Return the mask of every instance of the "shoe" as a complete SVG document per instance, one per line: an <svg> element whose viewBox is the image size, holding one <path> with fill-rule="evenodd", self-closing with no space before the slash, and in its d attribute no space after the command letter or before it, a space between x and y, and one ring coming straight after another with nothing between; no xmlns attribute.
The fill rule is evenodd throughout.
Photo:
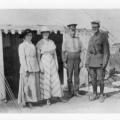
<svg viewBox="0 0 120 120"><path fill-rule="evenodd" d="M47 100L47 104L48 106L51 105L50 100Z"/></svg>
<svg viewBox="0 0 120 120"><path fill-rule="evenodd" d="M75 91L74 96L78 97L82 97L81 96L77 91L76 93Z"/></svg>
<svg viewBox="0 0 120 120"><path fill-rule="evenodd" d="M74 93L69 93L68 96L68 98L70 98L74 97Z"/></svg>
<svg viewBox="0 0 120 120"><path fill-rule="evenodd" d="M60 97L61 98L58 98L60 102L67 103L68 101Z"/></svg>
<svg viewBox="0 0 120 120"><path fill-rule="evenodd" d="M105 100L105 96L104 95L100 95L99 99L100 103L103 103Z"/></svg>
<svg viewBox="0 0 120 120"><path fill-rule="evenodd" d="M30 103L28 103L28 107L31 108L32 108L32 104Z"/></svg>
<svg viewBox="0 0 120 120"><path fill-rule="evenodd" d="M92 101L96 100L97 98L98 100L98 96L96 94L92 94L94 95L89 96L89 100Z"/></svg>
<svg viewBox="0 0 120 120"><path fill-rule="evenodd" d="M27 107L27 103L25 103L21 105L23 106L21 107L26 108Z"/></svg>

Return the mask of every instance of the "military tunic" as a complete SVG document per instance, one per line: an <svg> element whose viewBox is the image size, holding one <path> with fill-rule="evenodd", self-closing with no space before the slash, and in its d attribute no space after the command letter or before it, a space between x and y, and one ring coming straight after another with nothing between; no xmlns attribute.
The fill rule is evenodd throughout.
<svg viewBox="0 0 120 120"><path fill-rule="evenodd" d="M93 92L96 92L97 90L97 80L100 80L102 85L103 84L104 84L105 69L107 65L109 60L110 52L109 47L108 36L106 32L102 32L100 31L96 33L90 38L88 46L87 55L86 61L86 65L89 69L89 73L92 81L93 87Z"/></svg>

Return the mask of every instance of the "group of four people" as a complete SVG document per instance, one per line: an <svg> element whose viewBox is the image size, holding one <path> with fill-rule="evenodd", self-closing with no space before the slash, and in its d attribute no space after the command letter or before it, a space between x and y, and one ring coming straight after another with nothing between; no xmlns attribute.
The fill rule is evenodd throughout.
<svg viewBox="0 0 120 120"><path fill-rule="evenodd" d="M23 41L19 46L19 52L20 66L21 64L20 71L20 81L19 86L18 101L19 105L20 103L24 106L32 106L32 102L37 102L44 99L47 101L47 104L50 104L50 98L53 97L59 98L61 101L65 101L62 98L63 94L62 92L62 88L60 83L58 71L58 64L56 52L56 47L53 41L49 39L50 31L47 27L44 26L41 30L42 38L37 44L38 45L34 46L31 41L32 39L32 31L28 29L24 31L23 36ZM101 81L100 84L101 96L102 102L104 99L103 91L104 89L104 72L109 59L109 45L107 35L102 32L99 31L100 24L96 21L92 22L92 30L94 31L94 35L91 38L89 42L87 55L86 66L92 80L93 90L93 94L91 100L93 100L97 99L97 79ZM83 47L82 43L80 39L76 34L76 28L77 24L72 24L68 25L69 30L68 34L65 35L63 39L62 50L62 58L64 65L64 66L67 70L67 75L68 89L70 97L77 96L79 96L79 77L80 69L82 65L81 56L82 51L84 50ZM73 72L74 74L74 85L72 79L73 77Z"/></svg>

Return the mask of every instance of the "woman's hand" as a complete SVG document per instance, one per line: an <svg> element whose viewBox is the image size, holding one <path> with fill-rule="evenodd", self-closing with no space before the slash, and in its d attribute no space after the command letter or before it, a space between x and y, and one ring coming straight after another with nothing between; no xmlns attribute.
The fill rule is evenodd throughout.
<svg viewBox="0 0 120 120"><path fill-rule="evenodd" d="M42 63L40 63L40 72L43 73L44 73L44 69Z"/></svg>
<svg viewBox="0 0 120 120"><path fill-rule="evenodd" d="M29 77L30 73L29 71L26 71L25 75L26 73L26 77Z"/></svg>
<svg viewBox="0 0 120 120"><path fill-rule="evenodd" d="M50 54L53 55L54 55L54 51L50 51Z"/></svg>

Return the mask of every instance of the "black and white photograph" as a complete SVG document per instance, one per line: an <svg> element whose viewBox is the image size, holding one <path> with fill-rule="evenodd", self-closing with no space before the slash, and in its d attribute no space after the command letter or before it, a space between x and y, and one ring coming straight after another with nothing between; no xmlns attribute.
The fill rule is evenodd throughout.
<svg viewBox="0 0 120 120"><path fill-rule="evenodd" d="M120 9L0 9L0 113L120 113Z"/></svg>

